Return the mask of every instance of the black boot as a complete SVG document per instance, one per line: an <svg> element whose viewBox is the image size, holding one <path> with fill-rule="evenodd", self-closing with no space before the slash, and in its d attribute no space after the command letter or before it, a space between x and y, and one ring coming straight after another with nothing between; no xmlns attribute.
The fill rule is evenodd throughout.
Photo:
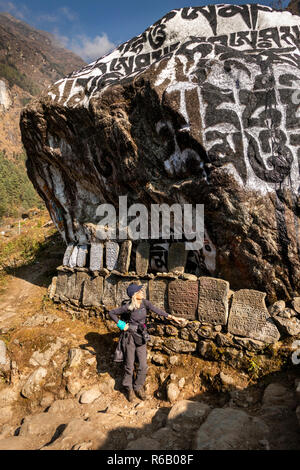
<svg viewBox="0 0 300 470"><path fill-rule="evenodd" d="M138 398L140 398L142 400L146 400L147 396L146 398L146 393L144 387L142 387L134 392L136 393L136 394Z"/></svg>
<svg viewBox="0 0 300 470"><path fill-rule="evenodd" d="M128 389L127 392L127 398L129 402L133 402L135 398L135 395L133 389Z"/></svg>

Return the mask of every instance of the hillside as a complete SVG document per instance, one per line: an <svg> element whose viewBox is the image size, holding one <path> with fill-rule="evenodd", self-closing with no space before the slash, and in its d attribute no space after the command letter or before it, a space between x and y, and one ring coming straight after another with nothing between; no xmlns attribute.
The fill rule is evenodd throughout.
<svg viewBox="0 0 300 470"><path fill-rule="evenodd" d="M82 59L71 52L55 45L54 37L49 33L37 30L23 22L6 13L0 13L0 151L4 150L8 156L20 153L22 149L19 127L19 117L21 109L33 96L38 94L46 87L58 79L77 69L81 68L85 63Z"/></svg>
<svg viewBox="0 0 300 470"><path fill-rule="evenodd" d="M300 15L300 1L298 0L291 0L286 9L287 10L294 14Z"/></svg>
<svg viewBox="0 0 300 470"><path fill-rule="evenodd" d="M49 33L37 30L8 14L1 12L0 17L0 219L4 216L15 216L28 208L41 205L42 201L37 194L27 176L25 165L25 157L21 140L19 122L21 109L36 95L52 83L71 72L80 68L85 64L83 60L71 52L55 45L54 37Z"/></svg>

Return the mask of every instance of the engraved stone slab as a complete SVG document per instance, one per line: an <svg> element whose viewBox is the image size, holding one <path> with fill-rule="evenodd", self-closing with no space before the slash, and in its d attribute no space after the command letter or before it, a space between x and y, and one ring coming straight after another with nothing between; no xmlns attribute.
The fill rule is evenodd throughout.
<svg viewBox="0 0 300 470"><path fill-rule="evenodd" d="M109 271L116 270L117 268L117 264L119 252L119 245L117 242L107 241L106 243L105 241L106 257L106 266Z"/></svg>
<svg viewBox="0 0 300 470"><path fill-rule="evenodd" d="M278 341L280 337L280 334L271 317L266 307L265 302L266 293L254 290L242 289L233 294L232 303L229 315L228 326L228 332L241 336L251 338L268 343L272 343Z"/></svg>
<svg viewBox="0 0 300 470"><path fill-rule="evenodd" d="M69 299L75 299L76 291L76 273L75 272L68 275L67 288L66 297Z"/></svg>
<svg viewBox="0 0 300 470"><path fill-rule="evenodd" d="M64 272L60 271L59 270L57 277L56 288L56 292L54 293L60 297L63 296L66 296L67 292L67 286L68 278L68 274Z"/></svg>
<svg viewBox="0 0 300 470"><path fill-rule="evenodd" d="M85 267L88 250L88 246L86 245L80 245L78 248L77 261L76 263L77 267Z"/></svg>
<svg viewBox="0 0 300 470"><path fill-rule="evenodd" d="M150 248L150 246L148 242L140 242L137 247L136 252L136 271L138 275L142 276L147 273L149 264Z"/></svg>
<svg viewBox="0 0 300 470"><path fill-rule="evenodd" d="M154 305L166 311L168 311L168 282L170 282L166 279L153 279L149 281L149 299L153 305Z"/></svg>
<svg viewBox="0 0 300 470"><path fill-rule="evenodd" d="M104 279L103 297L102 300L103 305L108 309L113 308L117 306L116 297L116 290L117 286L118 278L116 275L112 274L108 276Z"/></svg>
<svg viewBox="0 0 300 470"><path fill-rule="evenodd" d="M132 241L130 240L125 240L122 244L120 249L119 258L118 256L117 270L122 273L127 273L129 268L132 245Z"/></svg>
<svg viewBox="0 0 300 470"><path fill-rule="evenodd" d="M169 249L168 256L168 268L169 272L172 272L177 271L183 273L184 273L187 257L188 250L185 249L185 243L181 242L174 242L176 243L172 243Z"/></svg>
<svg viewBox="0 0 300 470"><path fill-rule="evenodd" d="M228 318L228 304L229 282L224 280L210 277L203 277L205 276L199 278L199 292L198 315L199 321L215 325L215 324L226 325Z"/></svg>
<svg viewBox="0 0 300 470"><path fill-rule="evenodd" d="M133 282L137 284L141 284L145 286L145 290L144 290L146 300L148 297L148 281L145 280L137 282L137 279L135 278L124 277L124 278L118 281L117 288L117 297L116 295L117 305L119 306L121 305L123 300L125 299L129 299L128 295L127 294L127 287Z"/></svg>
<svg viewBox="0 0 300 470"><path fill-rule="evenodd" d="M71 254L69 260L68 266L72 268L76 267L78 252L78 246L74 246Z"/></svg>
<svg viewBox="0 0 300 470"><path fill-rule="evenodd" d="M103 258L104 244L101 242L97 243L91 243L90 254L90 265L89 269L92 271L97 271L103 268Z"/></svg>
<svg viewBox="0 0 300 470"><path fill-rule="evenodd" d="M92 278L89 275L84 282L83 289L82 302L83 306L94 306L96 307L101 305L103 293L103 277L99 276Z"/></svg>
<svg viewBox="0 0 300 470"><path fill-rule="evenodd" d="M179 280L170 281L168 287L168 300L170 313L179 316L183 317L190 320L195 320L197 315L198 297L198 281L181 280L177 279Z"/></svg>
<svg viewBox="0 0 300 470"><path fill-rule="evenodd" d="M86 280L89 279L89 275L87 273L83 272L76 272L75 285L73 289L73 295L72 299L76 300L80 300L82 299L83 285Z"/></svg>
<svg viewBox="0 0 300 470"><path fill-rule="evenodd" d="M69 244L66 249L65 252L63 260L63 266L68 266L69 264L70 257L72 253L74 246L74 244Z"/></svg>

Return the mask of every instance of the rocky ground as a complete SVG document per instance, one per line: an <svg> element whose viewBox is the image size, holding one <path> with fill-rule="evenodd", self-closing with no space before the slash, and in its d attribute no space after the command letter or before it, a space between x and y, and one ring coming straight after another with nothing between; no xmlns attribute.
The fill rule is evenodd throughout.
<svg viewBox="0 0 300 470"><path fill-rule="evenodd" d="M283 371L260 376L251 371L239 371L226 362L208 361L191 354L175 354L168 356L160 351L148 351L149 369L146 384L148 398L145 402L136 398L132 404L128 402L121 389L122 364L113 363L112 359L118 338L117 328L109 322L90 317L85 321L77 319L67 308L50 302L47 292L51 272L60 261L57 242L52 245L48 243L43 257L10 271L1 285L0 298L0 449L85 450L104 449L108 450L135 449L173 450L200 449L300 449L300 382L299 365L292 364Z"/></svg>
<svg viewBox="0 0 300 470"><path fill-rule="evenodd" d="M265 377L254 385L247 374L238 372L225 365L207 361L188 355L175 355L168 358L162 354L149 351L149 370L146 387L149 399L143 402L137 398L132 404L128 402L121 389L122 365L112 363L112 356L117 340L117 331L107 327L100 319L91 319L87 322L77 320L60 307L51 303L44 294L45 288L30 284L24 279L18 279L20 297L15 296L14 315L11 310L13 278L1 298L1 324L0 361L2 369L2 381L0 387L0 449L79 449L156 449L300 449L299 426L296 415L297 399L299 400L299 366L294 366L291 370ZM24 297L23 283L28 295ZM39 306L37 290L40 296Z"/></svg>

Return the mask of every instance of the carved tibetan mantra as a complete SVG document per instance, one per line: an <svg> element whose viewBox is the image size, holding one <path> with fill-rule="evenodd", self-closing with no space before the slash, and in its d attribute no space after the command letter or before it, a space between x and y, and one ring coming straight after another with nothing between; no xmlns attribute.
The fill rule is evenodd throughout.
<svg viewBox="0 0 300 470"><path fill-rule="evenodd" d="M265 305L265 293L253 290L245 289L241 289L233 294L233 297L228 324L228 332L234 334L241 336L248 337L268 343L272 343L278 341L280 337L280 334L271 317Z"/></svg>
<svg viewBox="0 0 300 470"><path fill-rule="evenodd" d="M198 294L198 281L178 280L173 280L168 285L168 300L170 312L175 315L183 317L190 320L195 320L197 316Z"/></svg>
<svg viewBox="0 0 300 470"><path fill-rule="evenodd" d="M128 195L128 204L143 203L149 209L151 204L204 204L204 243L202 249L189 253L187 261L188 272L228 280L234 291L249 286L258 290L266 290L270 302L280 298L291 298L292 294L300 291L299 183L300 137L299 106L300 54L299 50L300 16L255 4L241 5L221 4L172 10L140 35L121 45L112 52L55 83L22 111L21 120L22 139L28 156L27 165L29 177L45 202L52 218L66 243L76 245L67 263L74 267L77 245L94 244L98 219L96 213L99 204L110 202L117 208L120 195ZM161 244L150 246L156 253L149 260L149 268L167 272L168 258L164 251L170 240L161 240ZM110 268L114 265L114 256L110 255Z"/></svg>

